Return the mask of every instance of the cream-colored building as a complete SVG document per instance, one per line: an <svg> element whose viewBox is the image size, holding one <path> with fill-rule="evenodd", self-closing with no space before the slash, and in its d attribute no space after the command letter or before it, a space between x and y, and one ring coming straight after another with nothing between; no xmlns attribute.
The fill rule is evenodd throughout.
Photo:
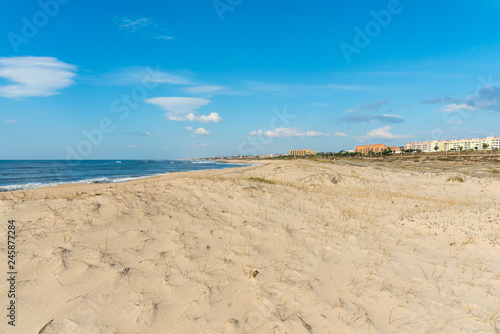
<svg viewBox="0 0 500 334"><path fill-rule="evenodd" d="M416 150L420 150L424 152L442 152L449 151L468 150L483 150L485 145L488 150L500 150L500 137L486 137L488 138L464 139L456 140L434 141L423 142L407 143L405 145L405 150L412 149Z"/></svg>
<svg viewBox="0 0 500 334"><path fill-rule="evenodd" d="M317 155L317 152L315 151L311 151L310 149L307 149L303 150L290 150L289 153L290 156L302 156Z"/></svg>

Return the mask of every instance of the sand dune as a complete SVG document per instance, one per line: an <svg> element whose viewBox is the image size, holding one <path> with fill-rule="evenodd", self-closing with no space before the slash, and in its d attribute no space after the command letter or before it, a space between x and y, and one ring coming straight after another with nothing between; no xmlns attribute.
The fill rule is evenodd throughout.
<svg viewBox="0 0 500 334"><path fill-rule="evenodd" d="M450 181L455 175L424 173L301 161L279 161L256 166L224 170L171 174L119 184L72 185L0 194L1 252L6 259L7 220L16 219L18 230L18 315L16 328L9 327L5 318L0 325L1 333L45 333L445 333L500 333L500 181L491 179L465 177L465 182ZM0 288L2 296L7 292L6 270L2 270Z"/></svg>

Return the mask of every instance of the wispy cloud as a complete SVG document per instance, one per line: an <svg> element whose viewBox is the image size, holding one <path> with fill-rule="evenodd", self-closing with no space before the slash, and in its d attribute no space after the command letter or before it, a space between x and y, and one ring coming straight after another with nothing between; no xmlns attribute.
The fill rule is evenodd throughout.
<svg viewBox="0 0 500 334"><path fill-rule="evenodd" d="M366 72L361 74L372 76L378 76L401 77L418 77L446 79L451 79L462 78L465 76L462 74L445 73L441 73L426 71L375 71L373 72Z"/></svg>
<svg viewBox="0 0 500 334"><path fill-rule="evenodd" d="M263 136L269 138L278 138L301 137L314 137L327 136L329 135L314 131L306 131L306 132L293 128L290 127L286 128L277 128L273 130L264 131L260 130L250 132L249 136Z"/></svg>
<svg viewBox="0 0 500 334"><path fill-rule="evenodd" d="M134 132L132 133L121 133L122 135L139 136L151 136L153 135L149 132Z"/></svg>
<svg viewBox="0 0 500 334"><path fill-rule="evenodd" d="M126 145L126 148L133 149L139 148L138 147L138 146L134 144L129 144L131 145Z"/></svg>
<svg viewBox="0 0 500 334"><path fill-rule="evenodd" d="M484 111L496 111L500 112L500 87L493 85L487 85L480 88L475 94L467 96L466 98L446 97L423 101L426 104L447 104L438 110L442 113L451 113L459 111L467 111L467 112L483 110Z"/></svg>
<svg viewBox="0 0 500 334"><path fill-rule="evenodd" d="M171 40L174 38L168 33L168 29L161 23L157 21L153 18L143 17L115 17L114 21L118 28L123 31L126 31L130 37L139 38L147 38L167 40Z"/></svg>
<svg viewBox="0 0 500 334"><path fill-rule="evenodd" d="M467 111L471 111L476 110L476 108L465 104L450 104L440 108L440 112L442 113L451 112L455 112L461 110Z"/></svg>
<svg viewBox="0 0 500 334"><path fill-rule="evenodd" d="M371 123L377 121L383 123L401 123L405 121L401 115L391 114L386 114L368 115L360 113L353 113L343 117L339 120L346 122L353 123Z"/></svg>
<svg viewBox="0 0 500 334"><path fill-rule="evenodd" d="M390 100L380 100L373 102L369 103L363 102L358 103L358 106L344 111L347 113L353 113L360 110L373 110L377 111L384 105L390 102Z"/></svg>
<svg viewBox="0 0 500 334"><path fill-rule="evenodd" d="M389 102L389 100L380 100L371 103L367 103L363 102L359 103L359 109L362 110L379 110L380 108L381 107Z"/></svg>
<svg viewBox="0 0 500 334"><path fill-rule="evenodd" d="M336 132L335 135L337 137L346 137L349 136L345 133L340 132Z"/></svg>
<svg viewBox="0 0 500 334"><path fill-rule="evenodd" d="M189 93L196 94L210 94L223 91L227 89L226 88L221 86L211 85L204 85L200 86L197 86L184 88L185 91Z"/></svg>
<svg viewBox="0 0 500 334"><path fill-rule="evenodd" d="M476 95L471 95L466 98L465 102L468 106L477 110L496 111L500 112L500 87L492 86L485 86L480 89Z"/></svg>
<svg viewBox="0 0 500 334"><path fill-rule="evenodd" d="M150 25L150 19L146 18L138 18L134 19L124 17L126 18L115 18L120 22L118 25L119 28L131 31L136 31L140 29L142 27Z"/></svg>
<svg viewBox="0 0 500 334"><path fill-rule="evenodd" d="M170 36L154 36L153 38L158 39L167 40L171 40L174 38Z"/></svg>
<svg viewBox="0 0 500 334"><path fill-rule="evenodd" d="M423 100L422 103L425 104L451 104L462 103L463 99L452 97L444 96L446 97L438 98Z"/></svg>
<svg viewBox="0 0 500 334"><path fill-rule="evenodd" d="M336 84L311 85L293 84L287 84L263 82L247 81L246 84L247 89L252 91L272 93L289 96L295 96L312 95L321 96L330 95L333 93L340 91L358 90L362 90L365 88L358 85Z"/></svg>
<svg viewBox="0 0 500 334"><path fill-rule="evenodd" d="M0 58L0 77L12 82L6 85L0 86L0 96L10 98L43 97L59 94L58 91L71 85L74 83L73 79L75 76L76 66L65 63L55 58L49 57L20 57Z"/></svg>
<svg viewBox="0 0 500 334"><path fill-rule="evenodd" d="M188 130L189 131L195 135L208 135L212 133L204 128L200 128L194 129L191 127L185 127L184 129Z"/></svg>
<svg viewBox="0 0 500 334"><path fill-rule="evenodd" d="M209 144L205 143L196 143L196 141L194 141L190 143L192 144L185 144L182 146L187 147L192 147L205 148L209 146ZM216 146L216 143L212 143L212 146Z"/></svg>
<svg viewBox="0 0 500 334"><path fill-rule="evenodd" d="M6 120L3 122L10 124L16 123L18 121L14 120Z"/></svg>
<svg viewBox="0 0 500 334"><path fill-rule="evenodd" d="M162 71L159 65L155 68L149 67L127 67L104 75L104 80L106 83L118 85L126 85L146 82L150 83L182 85L188 85L193 84L191 77L191 74L182 72L178 73L174 73Z"/></svg>
<svg viewBox="0 0 500 334"><path fill-rule="evenodd" d="M170 120L175 121L189 121L212 122L218 123L222 121L222 119L218 113L213 112L208 115L200 115L195 111L203 106L211 103L212 101L203 98L181 97L157 97L155 98L146 99L144 102L159 106L167 112L165 116Z"/></svg>
<svg viewBox="0 0 500 334"><path fill-rule="evenodd" d="M364 141L374 139L386 139L390 140L403 139L412 138L413 136L412 135L408 135L392 134L391 132L392 128L389 126L384 126L384 127L372 130L365 135L360 137L360 141Z"/></svg>

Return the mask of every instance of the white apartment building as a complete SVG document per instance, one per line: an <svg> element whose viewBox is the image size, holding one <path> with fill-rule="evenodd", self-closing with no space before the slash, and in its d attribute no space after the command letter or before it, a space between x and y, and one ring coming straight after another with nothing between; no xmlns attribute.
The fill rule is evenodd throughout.
<svg viewBox="0 0 500 334"><path fill-rule="evenodd" d="M487 145L487 150L500 150L500 137L488 137L486 138L466 139L422 142L408 143L405 144L405 150L409 149L420 150L424 152L437 152L465 150L484 150L483 145Z"/></svg>

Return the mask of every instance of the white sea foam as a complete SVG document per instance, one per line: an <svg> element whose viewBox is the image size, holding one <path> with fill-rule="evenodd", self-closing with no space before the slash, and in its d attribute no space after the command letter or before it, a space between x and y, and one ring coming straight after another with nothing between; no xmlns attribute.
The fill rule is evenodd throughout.
<svg viewBox="0 0 500 334"><path fill-rule="evenodd" d="M40 183L31 183L15 185L0 186L0 192L4 192L24 190L31 189L47 187L55 186L65 184L73 184L106 183L118 183L130 181L154 176L162 175L164 174L156 174L154 175L145 176L137 177L125 177L113 179L105 178L86 179L84 180L69 182Z"/></svg>
<svg viewBox="0 0 500 334"><path fill-rule="evenodd" d="M198 160L194 161L190 161L190 163L195 164L221 164L220 162L212 161L201 160Z"/></svg>
<svg viewBox="0 0 500 334"><path fill-rule="evenodd" d="M16 185L0 186L0 192L16 191L30 189L46 187L54 186L62 184L63 183L30 183L26 184Z"/></svg>
<svg viewBox="0 0 500 334"><path fill-rule="evenodd" d="M167 173L188 171L192 169L185 165L177 170L166 171L159 173L134 177L126 176L118 177L114 178L104 177L93 178L62 182L58 180L56 181L43 183L39 182L29 182L22 184L13 184L0 186L0 192L18 191L23 190L47 187L55 186L65 184L101 183L117 183L130 181L150 177L162 175ZM182 164L202 164L205 166L196 170L204 170L216 169L218 168L210 167L209 164L218 165L225 165L228 167L234 167L229 164L220 162L205 160L194 160L189 161L183 160L178 160ZM169 161L170 165L175 163L178 161ZM233 164L236 166L244 166L240 164ZM143 161L144 162L151 162L153 160ZM114 161L118 163L122 161ZM104 164L108 164L105 161Z"/></svg>

